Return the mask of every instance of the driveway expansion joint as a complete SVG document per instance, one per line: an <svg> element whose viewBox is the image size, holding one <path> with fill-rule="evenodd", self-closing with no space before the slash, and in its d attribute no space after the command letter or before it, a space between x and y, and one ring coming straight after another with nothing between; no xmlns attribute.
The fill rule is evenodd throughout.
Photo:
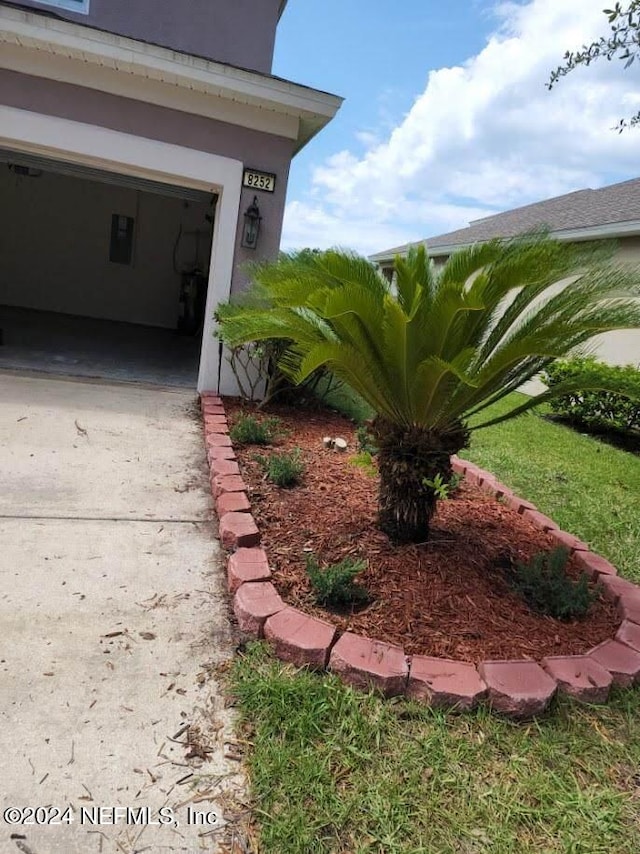
<svg viewBox="0 0 640 854"><path fill-rule="evenodd" d="M18 515L0 513L0 519L10 520L51 521L110 522L154 523L175 524L198 524L211 522L211 518L171 518L149 517L104 516L55 515L51 514L34 515L24 514L16 514Z"/></svg>

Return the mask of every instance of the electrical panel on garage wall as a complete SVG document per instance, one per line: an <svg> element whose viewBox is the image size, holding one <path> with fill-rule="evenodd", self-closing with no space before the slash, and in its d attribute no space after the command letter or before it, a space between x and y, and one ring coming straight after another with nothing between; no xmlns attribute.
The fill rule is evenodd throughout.
<svg viewBox="0 0 640 854"><path fill-rule="evenodd" d="M111 233L109 259L112 262L128 265L132 264L134 231L134 218L127 216L113 213L111 223Z"/></svg>

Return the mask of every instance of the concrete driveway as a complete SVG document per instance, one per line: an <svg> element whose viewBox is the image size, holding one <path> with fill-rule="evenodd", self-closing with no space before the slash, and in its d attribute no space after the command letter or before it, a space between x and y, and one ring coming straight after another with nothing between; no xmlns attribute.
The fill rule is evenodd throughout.
<svg viewBox="0 0 640 854"><path fill-rule="evenodd" d="M2 808L16 807L4 815L0 829L2 854L69 854L215 851L232 826L219 830L218 817L242 797L242 785L229 718L215 675L233 651L218 548L214 535L205 458L193 392L0 374L0 745Z"/></svg>

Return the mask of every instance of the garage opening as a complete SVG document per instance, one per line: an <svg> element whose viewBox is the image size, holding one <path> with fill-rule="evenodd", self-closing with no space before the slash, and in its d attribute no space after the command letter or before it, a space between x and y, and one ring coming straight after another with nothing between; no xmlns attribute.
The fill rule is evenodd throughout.
<svg viewBox="0 0 640 854"><path fill-rule="evenodd" d="M216 203L216 194L113 173L0 148L0 367L196 388Z"/></svg>

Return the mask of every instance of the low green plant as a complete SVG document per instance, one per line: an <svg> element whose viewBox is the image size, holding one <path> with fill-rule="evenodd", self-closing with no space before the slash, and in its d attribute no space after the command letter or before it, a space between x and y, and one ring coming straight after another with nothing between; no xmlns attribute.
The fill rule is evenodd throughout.
<svg viewBox="0 0 640 854"><path fill-rule="evenodd" d="M458 489L462 480L462 475L457 473L453 473L448 481L445 481L441 474L438 473L433 479L423 478L423 485L433 490L439 500L448 500Z"/></svg>
<svg viewBox="0 0 640 854"><path fill-rule="evenodd" d="M378 452L378 448L375 444L374 438L367 427L368 426L362 425L356 429L356 439L359 452L367 453L371 456L375 456Z"/></svg>
<svg viewBox="0 0 640 854"><path fill-rule="evenodd" d="M293 486L299 483L304 472L304 464L301 459L301 450L297 448L290 452L274 453L267 457L257 456L255 458L264 469L268 480L281 487L288 487Z"/></svg>
<svg viewBox="0 0 640 854"><path fill-rule="evenodd" d="M359 453L348 458L349 464L363 470L369 477L375 477L377 473L377 469L374 463L372 454L368 451L362 451Z"/></svg>
<svg viewBox="0 0 640 854"><path fill-rule="evenodd" d="M334 564L322 569L314 555L306 555L306 569L317 603L324 606L335 607L366 603L369 599L368 593L362 586L355 583L354 579L366 566L365 561L346 558L336 564Z"/></svg>
<svg viewBox="0 0 640 854"><path fill-rule="evenodd" d="M277 435L281 432L280 427L281 423L279 418L274 417L266 418L259 420L255 416L241 413L236 419L230 430L230 436L233 441L239 444L267 445L271 444Z"/></svg>
<svg viewBox="0 0 640 854"><path fill-rule="evenodd" d="M560 620L567 620L584 617L599 594L597 589L593 590L589 587L587 575L583 572L577 581L573 581L566 572L569 551L565 548L559 547L548 553L537 553L528 564L517 563L513 580L513 587L525 600L530 607L544 614Z"/></svg>

